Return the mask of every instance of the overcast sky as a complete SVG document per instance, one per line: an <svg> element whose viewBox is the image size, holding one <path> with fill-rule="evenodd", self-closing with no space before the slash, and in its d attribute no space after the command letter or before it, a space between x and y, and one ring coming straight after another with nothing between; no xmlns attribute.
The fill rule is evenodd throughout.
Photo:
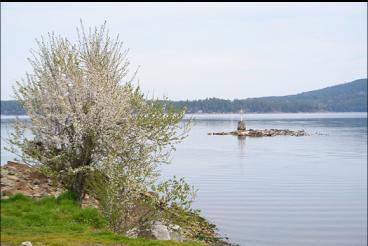
<svg viewBox="0 0 368 246"><path fill-rule="evenodd" d="M333 85L367 77L367 3L346 4L340 3L287 3L277 4L261 3L257 4L239 3L102 3L60 3L56 4L32 3L1 3L1 100L12 99L12 86L16 80L20 80L30 68L25 59L30 56L29 50L35 47L35 39L52 31L73 39L77 38L76 29L81 18L86 26L100 25L106 20L111 34L119 34L129 52L133 70L140 66L137 78L144 92L160 97L165 95L174 100L183 99L202 99L208 97L216 97L229 99L292 94Z"/></svg>

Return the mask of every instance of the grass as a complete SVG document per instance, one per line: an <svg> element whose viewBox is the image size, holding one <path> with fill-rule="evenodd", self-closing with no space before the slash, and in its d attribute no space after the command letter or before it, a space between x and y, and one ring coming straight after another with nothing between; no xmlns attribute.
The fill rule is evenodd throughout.
<svg viewBox="0 0 368 246"><path fill-rule="evenodd" d="M180 243L172 241L166 241L138 239L132 239L109 231L107 227L107 223L96 208L80 208L67 192L57 198L51 197L47 197L37 200L18 194L5 200L1 200L1 245L19 245L24 241L31 241L33 245L37 246L46 245L69 245L73 246L82 245L89 245L93 246L102 245L139 245L155 246L178 245L199 246L204 244L196 242Z"/></svg>

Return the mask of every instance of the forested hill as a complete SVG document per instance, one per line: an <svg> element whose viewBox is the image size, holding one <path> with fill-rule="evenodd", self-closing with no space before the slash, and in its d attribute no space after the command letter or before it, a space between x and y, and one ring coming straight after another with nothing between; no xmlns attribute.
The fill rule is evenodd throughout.
<svg viewBox="0 0 368 246"><path fill-rule="evenodd" d="M242 99L229 100L214 98L208 98L203 100L183 101L170 101L176 107L188 106L188 113L224 113L239 112L242 108L246 112L268 113L275 112L367 112L367 79L360 79L351 82L316 90L293 95L273 97L266 97ZM25 111L20 107L16 101L1 101L1 115L24 115Z"/></svg>
<svg viewBox="0 0 368 246"><path fill-rule="evenodd" d="M186 101L180 101L172 102L176 106L188 105L188 113L195 113L199 112L208 113L221 113L238 112L243 109L247 112L267 113L276 112L367 112L367 79L360 79L351 82L329 87L322 89L306 92L294 95L253 98L243 99L227 100L215 98L210 98L202 100Z"/></svg>

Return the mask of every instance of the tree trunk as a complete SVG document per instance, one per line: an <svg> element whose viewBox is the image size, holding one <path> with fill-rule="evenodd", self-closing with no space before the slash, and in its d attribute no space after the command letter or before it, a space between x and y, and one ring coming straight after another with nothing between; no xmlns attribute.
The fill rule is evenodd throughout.
<svg viewBox="0 0 368 246"><path fill-rule="evenodd" d="M74 181L72 185L71 190L75 197L77 202L81 205L82 203L83 197L84 195L86 178L85 174L82 172L78 172L74 179Z"/></svg>
<svg viewBox="0 0 368 246"><path fill-rule="evenodd" d="M81 149L81 153L79 157L79 159L76 163L78 168L79 167L85 167L90 165L91 161L92 150L93 148L94 143L93 139L93 135L89 134L87 134L87 135L83 137L83 148ZM83 171L77 173L73 181L72 186L72 191L74 194L77 202L81 205L82 203L83 198L85 190L85 186L87 179L87 174Z"/></svg>

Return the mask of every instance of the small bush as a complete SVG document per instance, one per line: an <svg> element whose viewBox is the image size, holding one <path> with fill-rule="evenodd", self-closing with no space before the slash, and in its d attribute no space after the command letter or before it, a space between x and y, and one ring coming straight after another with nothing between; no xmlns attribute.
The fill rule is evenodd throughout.
<svg viewBox="0 0 368 246"><path fill-rule="evenodd" d="M74 217L73 215L73 220L76 222L90 225L96 228L101 228L105 225L105 221L99 213L97 209L91 208L87 208L80 210Z"/></svg>

